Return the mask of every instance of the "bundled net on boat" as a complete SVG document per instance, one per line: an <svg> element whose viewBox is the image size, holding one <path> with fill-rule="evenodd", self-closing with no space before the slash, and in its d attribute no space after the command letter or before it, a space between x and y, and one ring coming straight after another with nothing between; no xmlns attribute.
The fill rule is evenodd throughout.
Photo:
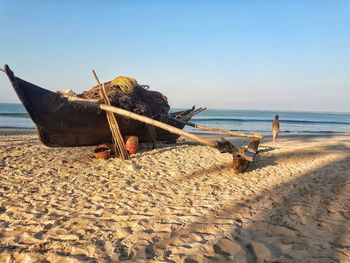
<svg viewBox="0 0 350 263"><path fill-rule="evenodd" d="M133 79L129 82L125 79L121 79L121 82L116 81L119 77L104 84L108 96L112 105L135 113L141 115L156 119L162 119L169 114L170 107L166 96L159 92L145 89L144 87L140 85ZM76 96L81 97L79 98L98 100L102 103L103 102L101 98L98 85ZM131 88L130 83L133 83ZM123 83L127 83L124 86Z"/></svg>

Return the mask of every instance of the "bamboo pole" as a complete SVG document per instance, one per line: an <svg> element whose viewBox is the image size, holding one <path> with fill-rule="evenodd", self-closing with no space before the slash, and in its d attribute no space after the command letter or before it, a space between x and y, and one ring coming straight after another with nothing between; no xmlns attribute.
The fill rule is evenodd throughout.
<svg viewBox="0 0 350 263"><path fill-rule="evenodd" d="M116 148L118 152L120 157L124 160L129 159L129 155L125 147L125 144L122 136L120 131L118 123L114 114L110 112L106 112L107 119L109 124L112 135L114 146L114 148ZM99 86L99 88L100 94L105 103L109 106L110 106L110 102L106 91L104 85L99 80L95 71L93 69L93 74Z"/></svg>
<svg viewBox="0 0 350 263"><path fill-rule="evenodd" d="M93 101L83 101L79 98L71 97L69 99L77 103L83 103L87 105L100 108L106 111L111 111L114 113L119 114L123 116L129 117L136 120L147 123L160 128L179 135L198 142L212 147L217 148L217 143L209 141L199 136L189 133L177 128L161 122L156 122L158 121L139 115L135 114L137 118L133 118L130 114L134 114L125 110L111 106L102 104L98 104ZM202 125L201 127L205 127L207 131L208 130L218 132L226 133L231 135L251 138L254 140L260 140L264 137L262 135L254 134L255 135L247 134L233 133L233 132L221 129L214 128L210 128ZM192 123L183 121L178 119L170 118L173 120L191 126L190 124L197 125ZM150 120L144 120L148 118Z"/></svg>
<svg viewBox="0 0 350 263"><path fill-rule="evenodd" d="M202 130L215 132L220 133L228 134L234 136L241 137L245 137L255 139L262 139L263 137L262 135L256 134L237 133L227 130L218 128L214 128L189 122L177 119L172 118L173 120L183 124L186 125L197 128Z"/></svg>
<svg viewBox="0 0 350 263"><path fill-rule="evenodd" d="M145 123L149 124L154 126L168 131L172 133L177 134L184 137L200 143L217 149L221 152L229 152L233 154L233 167L236 172L241 172L245 170L250 162L252 162L256 152L260 139L255 137L246 150L240 150L235 147L225 140L223 145L219 143L211 141L201 137L182 130L172 126L153 119L130 112L119 108L104 104L97 104L96 106L104 111L113 113ZM254 145L251 144L254 143Z"/></svg>
<svg viewBox="0 0 350 263"><path fill-rule="evenodd" d="M143 116L118 108L109 105L101 104L98 106L103 110L109 112L115 113L119 115L133 119L142 122L149 124L179 135L200 143L203 144L207 145L211 147L218 148L218 144L216 142L210 141L206 139L201 137L182 130L172 126L153 119Z"/></svg>

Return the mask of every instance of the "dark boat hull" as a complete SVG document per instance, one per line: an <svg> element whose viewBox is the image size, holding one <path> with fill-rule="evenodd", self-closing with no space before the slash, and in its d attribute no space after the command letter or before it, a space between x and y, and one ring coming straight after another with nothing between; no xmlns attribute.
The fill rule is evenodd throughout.
<svg viewBox="0 0 350 263"><path fill-rule="evenodd" d="M74 146L83 146L96 145L107 142L110 142L112 137L106 117L106 114L95 106L87 104L71 101L57 93L44 89L26 81L14 76L13 72L5 65L5 70L19 98L35 124L41 141L46 145L51 147ZM141 142L150 142L152 139L148 136L146 124L122 117L116 115L121 132L124 136L133 135L138 136ZM179 135L173 134L163 130L156 129L156 140L174 142L178 139ZM170 118L163 121L178 128L183 129L184 125L174 121ZM183 117L182 120L189 120L191 116L189 117Z"/></svg>

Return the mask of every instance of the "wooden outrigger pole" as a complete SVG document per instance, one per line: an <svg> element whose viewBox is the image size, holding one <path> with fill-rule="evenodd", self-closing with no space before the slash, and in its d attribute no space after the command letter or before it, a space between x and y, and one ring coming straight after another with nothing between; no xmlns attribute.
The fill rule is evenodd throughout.
<svg viewBox="0 0 350 263"><path fill-rule="evenodd" d="M172 118L174 121L199 129L206 131L210 131L212 132L228 134L229 135L239 137L244 137L254 139L262 139L263 137L262 135L258 134L254 134L240 133L234 132L227 130L218 128L214 128L186 121L180 120L181 119Z"/></svg>
<svg viewBox="0 0 350 263"><path fill-rule="evenodd" d="M205 145L218 149L221 153L232 153L233 157L233 167L235 171L240 172L244 171L247 167L249 163L253 161L254 156L255 156L260 142L260 138L256 137L253 138L247 149L239 149L227 141L225 140L222 142L214 142L206 139L202 137L182 130L172 126L150 118L136 114L132 112L112 106L104 104L98 104L99 108L107 112L113 113L129 118L157 127L182 136Z"/></svg>

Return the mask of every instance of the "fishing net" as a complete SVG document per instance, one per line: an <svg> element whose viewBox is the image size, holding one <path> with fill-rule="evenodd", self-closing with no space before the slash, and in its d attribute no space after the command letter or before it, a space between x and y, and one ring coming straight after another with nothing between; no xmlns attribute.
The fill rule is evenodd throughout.
<svg viewBox="0 0 350 263"><path fill-rule="evenodd" d="M105 83L105 88L110 101L112 106L118 107L135 113L141 115L156 119L162 119L169 114L170 107L166 96L159 92L155 91L148 90L137 84L136 80L132 79L130 82L126 79L119 79L122 83L127 84L122 89L129 91L129 92L123 92L120 85L115 83L117 83L116 78L113 81ZM102 103L103 101L101 98L98 85L76 96L81 97L79 98L98 100ZM130 86L135 85L130 92Z"/></svg>

